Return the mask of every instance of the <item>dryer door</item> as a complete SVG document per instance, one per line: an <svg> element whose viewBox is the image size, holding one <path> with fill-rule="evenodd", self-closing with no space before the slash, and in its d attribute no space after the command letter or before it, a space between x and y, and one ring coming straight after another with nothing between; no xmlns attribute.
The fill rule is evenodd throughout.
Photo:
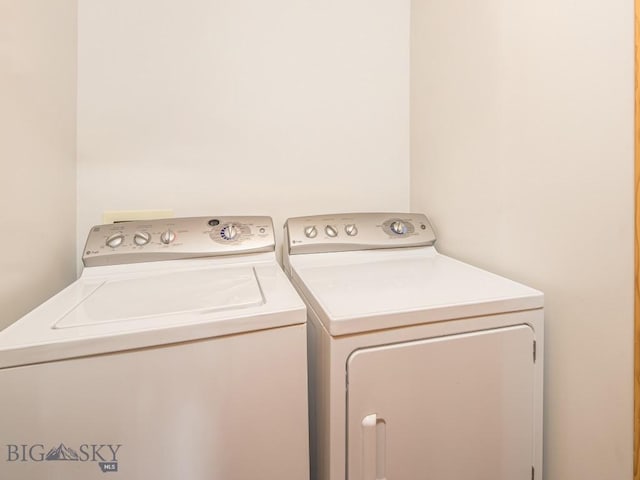
<svg viewBox="0 0 640 480"><path fill-rule="evenodd" d="M532 473L533 457L534 333L529 326L518 326L369 348L356 351L349 357L347 368L347 433L348 480L390 479L395 480L437 479L442 480L530 480Z"/></svg>

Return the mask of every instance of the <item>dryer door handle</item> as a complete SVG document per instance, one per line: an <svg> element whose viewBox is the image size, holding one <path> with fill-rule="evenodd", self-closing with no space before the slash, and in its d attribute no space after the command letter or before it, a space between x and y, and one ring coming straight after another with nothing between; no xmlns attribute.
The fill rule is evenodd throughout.
<svg viewBox="0 0 640 480"><path fill-rule="evenodd" d="M362 423L362 480L385 480L385 464L386 422L375 414L370 414L363 418Z"/></svg>

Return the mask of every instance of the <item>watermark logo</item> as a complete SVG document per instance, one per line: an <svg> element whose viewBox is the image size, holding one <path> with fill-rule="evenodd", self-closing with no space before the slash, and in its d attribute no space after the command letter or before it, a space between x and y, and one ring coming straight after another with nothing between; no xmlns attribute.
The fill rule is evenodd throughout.
<svg viewBox="0 0 640 480"><path fill-rule="evenodd" d="M68 447L62 442L58 445L47 449L44 444L6 444L6 462L96 462L103 473L118 472L118 453L123 444L82 444L76 449Z"/></svg>
<svg viewBox="0 0 640 480"><path fill-rule="evenodd" d="M57 447L55 447L50 450L45 457L45 461L57 461L61 460L70 461L78 461L79 457L77 453L72 449L68 448L62 443Z"/></svg>

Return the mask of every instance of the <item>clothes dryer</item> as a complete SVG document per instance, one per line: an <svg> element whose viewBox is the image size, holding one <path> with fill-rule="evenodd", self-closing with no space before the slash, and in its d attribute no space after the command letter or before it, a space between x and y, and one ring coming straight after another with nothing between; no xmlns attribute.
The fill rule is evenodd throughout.
<svg viewBox="0 0 640 480"><path fill-rule="evenodd" d="M530 480L542 477L543 293L443 255L434 248L435 234L427 218L421 214L387 213L360 213L289 218L285 226L284 268L306 303L308 312L310 401L311 458L312 478L324 480L425 479L452 480Z"/></svg>
<svg viewBox="0 0 640 480"><path fill-rule="evenodd" d="M76 282L0 333L0 478L16 480L158 479L213 480L297 480L308 478L306 323L305 306L275 261L273 224L269 217L201 217L132 222L97 226L91 230L83 253L84 271Z"/></svg>

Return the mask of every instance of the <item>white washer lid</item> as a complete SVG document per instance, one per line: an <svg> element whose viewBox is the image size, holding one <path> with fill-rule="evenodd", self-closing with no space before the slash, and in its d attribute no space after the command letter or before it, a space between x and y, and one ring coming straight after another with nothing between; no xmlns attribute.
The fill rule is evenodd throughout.
<svg viewBox="0 0 640 480"><path fill-rule="evenodd" d="M440 254L432 247L425 248L296 255L290 257L293 278L332 336L468 317L543 308L543 294L539 291Z"/></svg>
<svg viewBox="0 0 640 480"><path fill-rule="evenodd" d="M0 368L10 367L119 351L164 345L306 323L305 306L276 262L272 252L240 258L200 259L90 268L85 270L81 278L0 333Z"/></svg>
<svg viewBox="0 0 640 480"><path fill-rule="evenodd" d="M54 324L54 328L68 328L93 325L97 323L125 321L129 322L145 318L185 313L206 312L244 308L265 304L254 269L246 266L213 270L197 270L178 272L138 275L133 278L81 279L70 287L68 294L78 298L77 304Z"/></svg>

